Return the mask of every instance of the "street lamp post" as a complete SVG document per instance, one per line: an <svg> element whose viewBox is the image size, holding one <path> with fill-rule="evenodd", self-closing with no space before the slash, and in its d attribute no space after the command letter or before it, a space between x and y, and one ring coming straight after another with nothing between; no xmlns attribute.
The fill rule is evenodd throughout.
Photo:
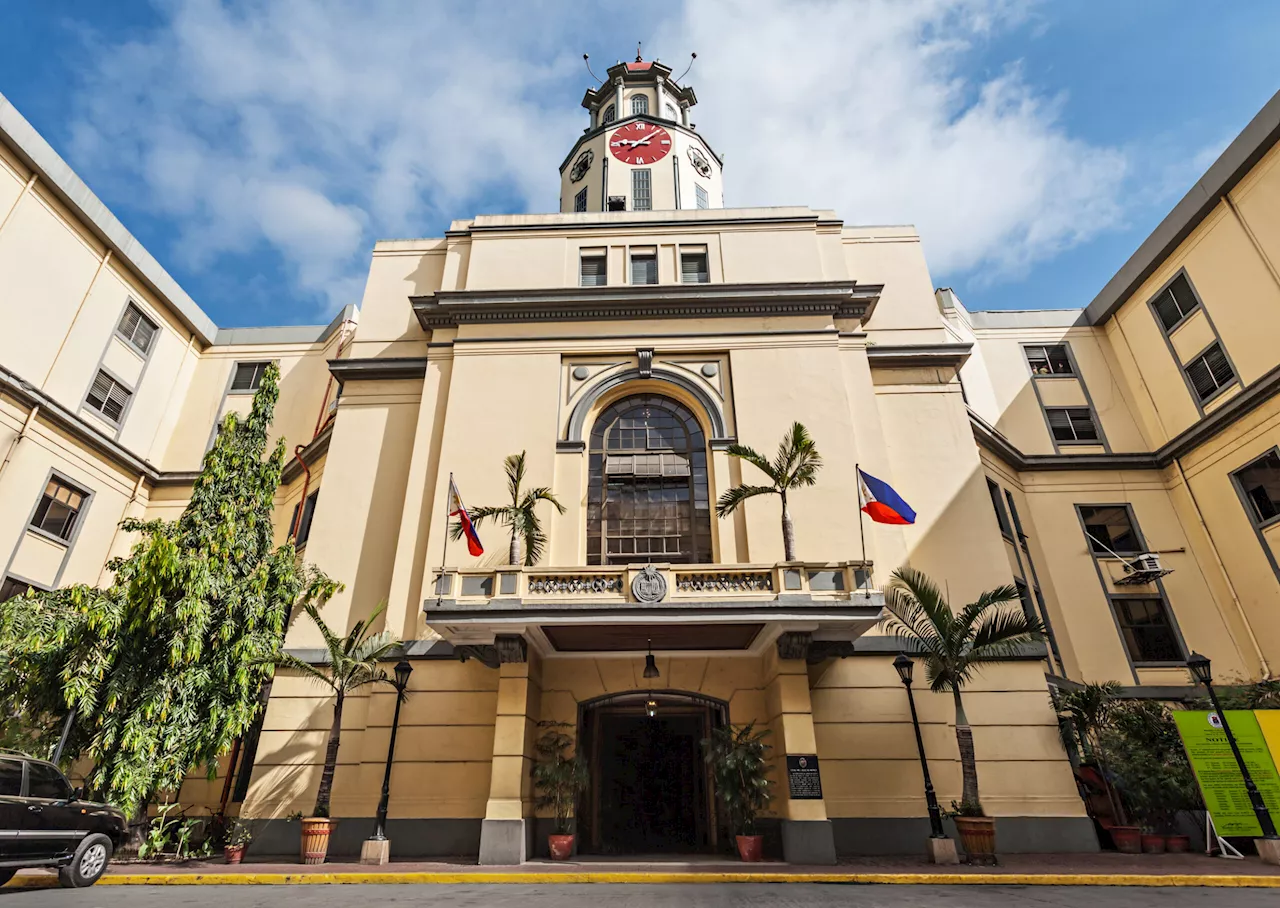
<svg viewBox="0 0 1280 908"><path fill-rule="evenodd" d="M361 862L367 864L384 864L389 862L389 842L385 831L389 802L390 781L401 706L405 698L412 666L406 659L402 658L394 668L394 680L391 682L396 691L396 697L380 799L377 810L375 833L362 847Z"/></svg>
<svg viewBox="0 0 1280 908"><path fill-rule="evenodd" d="M1257 787L1253 780L1242 756L1225 714L1221 708L1212 683L1211 664L1208 658L1198 653L1193 652L1187 661L1187 667L1195 681L1205 686L1235 760L1241 772L1250 803L1257 817L1263 838L1269 840L1280 840L1273 820ZM1272 850L1280 851L1274 846Z"/></svg>
<svg viewBox="0 0 1280 908"><path fill-rule="evenodd" d="M894 660L893 665L906 689L909 703L913 727L923 774L927 809L929 815L931 830L929 849L930 856L935 863L957 863L958 859L953 841L944 833L941 811L936 796L928 766L912 688L913 661L901 652Z"/></svg>

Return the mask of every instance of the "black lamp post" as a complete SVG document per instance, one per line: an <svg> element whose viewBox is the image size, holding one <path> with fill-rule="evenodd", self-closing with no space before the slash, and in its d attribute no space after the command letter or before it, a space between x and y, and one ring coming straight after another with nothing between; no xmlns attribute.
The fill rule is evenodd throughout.
<svg viewBox="0 0 1280 908"><path fill-rule="evenodd" d="M900 653L894 660L893 665L906 689L910 706L912 721L923 774L927 807L931 828L931 838L947 839L942 823L942 816L931 779L924 748L912 688L913 660Z"/></svg>
<svg viewBox="0 0 1280 908"><path fill-rule="evenodd" d="M377 809L375 834L371 837L371 841L386 841L385 829L388 809L390 780L401 705L405 697L412 666L406 659L402 658L394 668L394 679L392 683L396 690L396 698L380 800Z"/></svg>
<svg viewBox="0 0 1280 908"><path fill-rule="evenodd" d="M1207 657L1193 652L1187 661L1187 667L1195 681L1205 686L1244 781L1250 803L1257 817L1263 837L1269 839L1278 839L1276 827L1259 791L1253 781L1230 728L1224 712L1220 706L1212 684L1211 663Z"/></svg>

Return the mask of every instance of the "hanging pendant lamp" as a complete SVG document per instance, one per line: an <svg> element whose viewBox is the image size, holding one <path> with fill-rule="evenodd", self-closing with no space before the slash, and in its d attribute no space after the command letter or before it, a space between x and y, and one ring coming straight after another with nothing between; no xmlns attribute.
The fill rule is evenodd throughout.
<svg viewBox="0 0 1280 908"><path fill-rule="evenodd" d="M652 653L651 638L648 642L648 652L646 656L645 667L643 673L643 677L647 679L656 678L661 675L656 665L655 659Z"/></svg>

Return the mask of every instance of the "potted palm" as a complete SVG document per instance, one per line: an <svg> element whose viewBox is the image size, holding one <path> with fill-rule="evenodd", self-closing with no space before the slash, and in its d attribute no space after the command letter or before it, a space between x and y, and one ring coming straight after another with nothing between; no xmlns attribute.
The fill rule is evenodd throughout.
<svg viewBox="0 0 1280 908"><path fill-rule="evenodd" d="M886 614L881 625L903 644L919 654L926 670L926 678L933 692L951 691L955 710L955 731L961 760L963 784L961 802L953 804L953 815L966 855L971 862L995 863L995 820L986 816L980 800L972 731L965 711L961 691L983 665L1015 658L1024 646L1044 638L1040 621L1012 604L1021 602L1017 587L1008 585L981 593L976 600L954 612L936 584L920 571L905 567L894 572L885 593Z"/></svg>
<svg viewBox="0 0 1280 908"><path fill-rule="evenodd" d="M1115 681L1087 683L1081 687L1058 692L1057 699L1059 716L1078 736L1086 754L1095 764L1110 806L1113 823L1108 830L1118 852L1135 854L1142 851L1142 828L1131 824L1127 805L1117 790L1107 746L1113 715L1120 687Z"/></svg>
<svg viewBox="0 0 1280 908"><path fill-rule="evenodd" d="M496 519L504 525L510 527L509 565L521 564L521 550L523 545L525 566L534 566L544 551L547 539L536 512L538 502L547 501L562 515L566 509L556 498L549 487L537 487L522 492L526 469L526 451L519 454L506 457L504 463L511 503L498 506L481 506L470 510L469 515L475 527L490 519ZM450 538L456 541L462 538L463 528L458 520L450 526Z"/></svg>
<svg viewBox="0 0 1280 908"><path fill-rule="evenodd" d="M717 798L724 804L740 858L744 862L762 861L763 838L756 830L757 815L766 808L771 798L772 781L767 778L768 768L767 756L772 747L763 741L771 732L767 729L756 732L753 722L743 726L725 726L713 729L711 737L702 742L707 763L711 765Z"/></svg>
<svg viewBox="0 0 1280 908"><path fill-rule="evenodd" d="M324 765L312 815L302 818L302 859L305 864L320 864L325 862L330 835L334 824L330 817L330 801L341 737L341 722L346 697L361 688L379 682L390 683L385 672L377 666L397 644L389 631L373 632L372 626L385 607L385 603L379 605L366 620L357 622L346 637L337 637L322 619L316 606L308 602L303 608L322 635L325 658L320 664L313 664L288 653L281 653L275 660L276 667L291 669L330 689L334 695L333 715L326 748Z"/></svg>
<svg viewBox="0 0 1280 908"><path fill-rule="evenodd" d="M578 798L588 785L588 772L585 762L575 753L570 753L574 740L561 729L570 727L566 723L543 722L538 725L546 730L534 741L535 759L531 772L535 795L535 806L540 809L550 809L554 817L554 831L547 839L552 860L565 860L573 853L574 837L569 822Z"/></svg>
<svg viewBox="0 0 1280 908"><path fill-rule="evenodd" d="M815 485L817 472L822 466L822 459L806 429L801 423L795 422L784 437L772 462L750 447L737 444L730 445L726 450L729 455L750 462L765 474L772 484L765 486L742 484L724 492L716 503L717 517L723 518L734 513L747 499L761 495L777 494L781 501L781 523L785 561L795 561L795 540L793 524L788 502L788 493L795 489Z"/></svg>
<svg viewBox="0 0 1280 908"><path fill-rule="evenodd" d="M253 840L253 827L251 821L240 818L233 818L227 828L225 833L224 856L226 864L241 864L246 848Z"/></svg>

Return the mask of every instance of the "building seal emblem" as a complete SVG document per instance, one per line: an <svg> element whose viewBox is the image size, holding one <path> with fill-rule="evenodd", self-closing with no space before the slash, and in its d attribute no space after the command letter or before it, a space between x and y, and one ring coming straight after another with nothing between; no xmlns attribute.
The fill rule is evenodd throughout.
<svg viewBox="0 0 1280 908"><path fill-rule="evenodd" d="M662 601L668 593L667 581L657 570L654 566L649 565L644 568L633 579L631 585L631 592L636 601L646 603L654 603Z"/></svg>

